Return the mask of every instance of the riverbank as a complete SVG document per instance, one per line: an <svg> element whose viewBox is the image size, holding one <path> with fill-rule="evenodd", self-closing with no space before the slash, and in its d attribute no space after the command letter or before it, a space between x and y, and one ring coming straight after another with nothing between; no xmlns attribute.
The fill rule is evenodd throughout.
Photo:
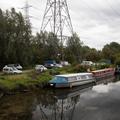
<svg viewBox="0 0 120 120"><path fill-rule="evenodd" d="M30 70L26 70L22 72L24 73L20 74L10 74L8 75L1 72L0 75L0 92L4 93L5 94L13 94L17 92L23 92L38 88L43 88L46 84L47 86L48 81L52 79L53 76L57 74L61 74L73 72L71 69L70 65L69 67L59 68L50 69L42 73L36 72L34 69Z"/></svg>
<svg viewBox="0 0 120 120"><path fill-rule="evenodd" d="M86 72L88 68L89 67L77 65L75 66L69 66L61 68L58 68L50 69L42 73L39 73L34 70L35 69L30 70L26 70L21 74L10 74L12 75L3 74L1 71L0 76L0 92L6 94L13 94L17 92L24 92L34 89L38 88L42 88L47 85L48 81L51 80L54 75L61 74L71 73Z"/></svg>
<svg viewBox="0 0 120 120"><path fill-rule="evenodd" d="M52 80L52 75L49 74L49 71L47 71L43 73L38 73L33 70L26 70L28 71L23 71L23 73L21 74L8 75L1 73L0 76L0 91L6 94L7 94L20 91L26 91L33 88L38 87L43 87L43 85L47 83L51 78Z"/></svg>

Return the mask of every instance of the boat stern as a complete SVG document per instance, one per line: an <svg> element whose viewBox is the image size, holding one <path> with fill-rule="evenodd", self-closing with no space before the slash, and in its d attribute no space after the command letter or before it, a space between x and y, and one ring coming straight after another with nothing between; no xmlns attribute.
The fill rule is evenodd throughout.
<svg viewBox="0 0 120 120"><path fill-rule="evenodd" d="M49 83L50 87L61 88L65 87L69 87L69 82L68 84L67 78L63 77L54 77L53 79L49 81Z"/></svg>

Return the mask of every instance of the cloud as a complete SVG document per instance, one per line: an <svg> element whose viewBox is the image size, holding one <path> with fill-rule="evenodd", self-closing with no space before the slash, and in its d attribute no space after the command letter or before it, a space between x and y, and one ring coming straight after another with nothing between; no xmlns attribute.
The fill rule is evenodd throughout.
<svg viewBox="0 0 120 120"><path fill-rule="evenodd" d="M74 18L76 19L72 21L76 23L73 23L75 31L76 31L80 34L81 38L82 41L86 44L91 47L95 47L98 49L102 49L102 48L104 45L113 41L120 43L119 41L120 41L119 37L120 33L119 34L120 29L119 24L120 26L120 13L117 11L120 11L119 5L120 5L119 1L117 0L116 2L113 0L105 0L107 1L101 0L90 0L92 1L86 0L82 0L78 2L73 2L75 3L71 4L71 11L75 11L71 13L72 18ZM72 7L73 6L75 7Z"/></svg>
<svg viewBox="0 0 120 120"><path fill-rule="evenodd" d="M13 7L18 8L22 8L20 7L24 5L24 0L1 0L0 3L0 8L4 9L2 10L11 9Z"/></svg>
<svg viewBox="0 0 120 120"><path fill-rule="evenodd" d="M102 49L104 45L109 43L113 41L120 43L120 32L119 34L120 28L120 5L120 1L118 0L78 0L67 0L70 13L74 31L78 33L81 39L84 43L85 44L91 47L94 47L98 49ZM35 32L40 30L41 22L42 24L42 19L44 12L45 7L47 0L46 1L42 0L36 0L38 1L33 0L29 0L29 4L33 6L29 10L30 16L33 16L30 18L33 26L34 27L33 30ZM8 9L12 7L14 7L18 9L16 10L21 10L19 9L17 8L24 7L25 3L25 0L3 0L5 1L0 1L0 8L4 9ZM32 18L34 17L37 17L37 19ZM23 10L20 11L24 12L23 11Z"/></svg>

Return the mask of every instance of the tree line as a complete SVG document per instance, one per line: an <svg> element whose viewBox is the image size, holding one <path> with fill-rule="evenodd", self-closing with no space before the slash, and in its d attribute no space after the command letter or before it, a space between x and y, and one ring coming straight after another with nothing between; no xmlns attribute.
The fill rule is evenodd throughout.
<svg viewBox="0 0 120 120"><path fill-rule="evenodd" d="M79 63L83 60L90 60L94 62L96 62L105 59L109 60L114 64L120 64L120 44L115 42L113 42L104 46L104 47L101 51L94 48L91 48L87 46L86 47L82 41L81 41L79 36L75 33L65 41L65 45L63 46L60 41L54 33L50 32L44 32L36 33L36 35L32 35L31 25L28 20L27 22L24 18L21 12L17 12L13 7L9 12L9 10L3 11L0 8L0 68L1 68L6 64L19 63L24 66L31 66L37 64L43 64L45 60L55 60L59 62L61 60L65 60L70 62L71 63Z"/></svg>

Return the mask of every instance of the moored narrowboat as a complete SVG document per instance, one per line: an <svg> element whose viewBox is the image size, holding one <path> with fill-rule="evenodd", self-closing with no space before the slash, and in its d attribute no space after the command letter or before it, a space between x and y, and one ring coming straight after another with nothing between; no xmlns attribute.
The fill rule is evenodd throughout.
<svg viewBox="0 0 120 120"><path fill-rule="evenodd" d="M93 75L94 76L96 80L103 78L110 77L114 75L115 73L115 68L106 68L104 69L103 69L92 71Z"/></svg>
<svg viewBox="0 0 120 120"><path fill-rule="evenodd" d="M56 75L53 79L49 81L49 85L53 87L58 88L71 87L69 88L76 86L83 85L91 83L95 83L95 81L93 77L93 74L91 73L76 73L74 74L70 74L60 75Z"/></svg>

